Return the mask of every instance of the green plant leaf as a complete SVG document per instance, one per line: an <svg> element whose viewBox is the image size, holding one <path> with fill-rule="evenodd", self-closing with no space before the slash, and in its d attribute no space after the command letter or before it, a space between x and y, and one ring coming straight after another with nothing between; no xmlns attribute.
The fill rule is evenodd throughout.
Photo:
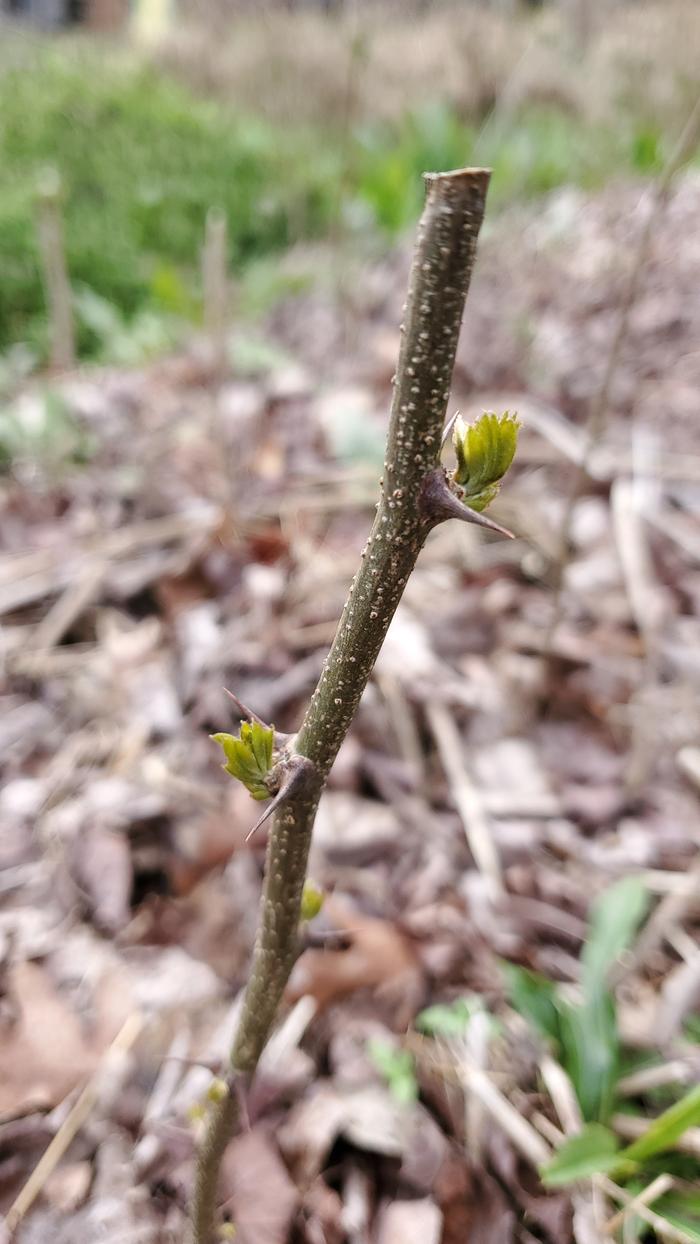
<svg viewBox="0 0 700 1244"><path fill-rule="evenodd" d="M516 451L518 430L520 426L516 416L506 411L501 417L492 412L485 412L473 424L467 425L458 417L453 434L453 445L457 460L457 467L453 477L464 489L464 502L474 510L483 511L497 495L503 477L511 465Z"/></svg>
<svg viewBox="0 0 700 1244"><path fill-rule="evenodd" d="M557 1002L563 1064L572 1082L585 1119L603 1121L608 1118L613 1102L614 1087L618 1076L619 1060L619 1039L614 1003L610 995L601 993L581 1006L575 1006L563 1000Z"/></svg>
<svg viewBox="0 0 700 1244"><path fill-rule="evenodd" d="M659 1153L672 1148L687 1129L700 1123L700 1085L696 1085L685 1094L682 1098L653 1121L645 1133L619 1154L621 1159L637 1162L642 1162Z"/></svg>
<svg viewBox="0 0 700 1244"><path fill-rule="evenodd" d="M504 973L509 999L515 1010L530 1022L543 1035L556 1041L560 1038L556 986L545 977L521 966L505 962L500 965Z"/></svg>
<svg viewBox="0 0 700 1244"><path fill-rule="evenodd" d="M687 1235L695 1244L700 1244L700 1192L690 1191L673 1191L659 1199L654 1205L654 1211Z"/></svg>
<svg viewBox="0 0 700 1244"><path fill-rule="evenodd" d="M368 1043L367 1049L372 1062L385 1080L390 1091L396 1100L403 1104L411 1104L418 1099L418 1085L415 1074L415 1066L412 1054L408 1051L377 1038L373 1038Z"/></svg>
<svg viewBox="0 0 700 1244"><path fill-rule="evenodd" d="M578 1007L557 998L562 1060L575 1088L584 1117L588 1120L605 1121L609 1116L619 1069L620 1045L614 1001L607 987L607 977L610 967L632 939L646 907L647 890L639 878L630 877L605 890L591 910L590 933L582 954L582 973L583 1003Z"/></svg>
<svg viewBox="0 0 700 1244"><path fill-rule="evenodd" d="M547 1187L557 1187L569 1184L588 1177L594 1174L611 1170L619 1162L618 1141L614 1133L600 1123L588 1123L578 1134L567 1139L557 1151L550 1163L540 1170L542 1181Z"/></svg>
<svg viewBox="0 0 700 1244"><path fill-rule="evenodd" d="M605 989L608 971L620 954L629 946L648 904L648 891L640 877L630 877L622 880L605 891L593 905L590 916L590 932L582 954L582 984L585 997L589 998L594 992Z"/></svg>
<svg viewBox="0 0 700 1244"><path fill-rule="evenodd" d="M471 1019L477 1010L481 1009L481 1004L479 999L460 998L451 1004L436 1004L424 1009L416 1018L415 1027L420 1031L432 1036L455 1037L463 1035Z"/></svg>

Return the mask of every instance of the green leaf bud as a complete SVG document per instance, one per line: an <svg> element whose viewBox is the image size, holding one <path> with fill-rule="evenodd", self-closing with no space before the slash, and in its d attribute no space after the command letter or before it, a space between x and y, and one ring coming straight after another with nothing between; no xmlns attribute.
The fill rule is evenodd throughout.
<svg viewBox="0 0 700 1244"><path fill-rule="evenodd" d="M323 892L312 879L307 879L304 884L301 903L300 917L302 921L309 921L315 918L319 913L323 907L325 896Z"/></svg>
<svg viewBox="0 0 700 1244"><path fill-rule="evenodd" d="M470 425L457 418L453 433L453 444L457 460L457 466L454 476L455 480L464 490L464 502L471 508L479 512L485 509L497 495L503 477L511 465L516 451L518 430L521 425L515 415L506 411L501 417L492 412L486 412Z"/></svg>
<svg viewBox="0 0 700 1244"><path fill-rule="evenodd" d="M239 738L227 733L220 733L210 736L223 750L226 759L225 770L244 784L255 800L262 800L270 797L271 792L265 779L273 766L274 729L256 721L242 723Z"/></svg>

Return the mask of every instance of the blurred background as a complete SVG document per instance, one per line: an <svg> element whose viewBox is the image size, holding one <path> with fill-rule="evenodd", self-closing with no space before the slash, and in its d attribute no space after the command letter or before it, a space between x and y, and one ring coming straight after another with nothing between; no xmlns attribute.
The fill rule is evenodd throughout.
<svg viewBox="0 0 700 1244"><path fill-rule="evenodd" d="M448 411L517 410L523 425L516 464L492 510L514 541L445 523L429 538L319 809L310 871L328 897L305 930L281 1025L246 1101L246 1124L228 1149L221 1187L221 1236L247 1244L586 1244L700 1240L700 847L699 578L700 394L700 6L696 0L325 0L140 0L0 0L0 1205L8 1238L64 1244L180 1241L211 1075L221 1068L236 1020L255 930L266 832L245 840L260 808L222 772L209 733L236 728L227 686L266 720L294 731L317 679L373 515L423 171L487 164L494 172Z"/></svg>

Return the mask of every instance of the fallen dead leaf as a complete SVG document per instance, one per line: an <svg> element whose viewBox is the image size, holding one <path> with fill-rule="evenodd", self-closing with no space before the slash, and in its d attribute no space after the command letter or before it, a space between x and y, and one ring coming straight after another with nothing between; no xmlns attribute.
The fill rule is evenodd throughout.
<svg viewBox="0 0 700 1244"><path fill-rule="evenodd" d="M511 1244L515 1239L515 1216L498 1184L484 1169L472 1169L466 1159L454 1155L444 1166L435 1183L434 1195L443 1213L444 1227L441 1244L495 1244Z"/></svg>
<svg viewBox="0 0 700 1244"><path fill-rule="evenodd" d="M441 1211L431 1198L421 1200L407 1201L395 1201L383 1207L379 1212L376 1237L378 1244L439 1244L442 1236L442 1225L443 1221Z"/></svg>
<svg viewBox="0 0 700 1244"><path fill-rule="evenodd" d="M397 1023L404 1019L409 1022L416 1009L423 992L423 974L415 950L403 933L392 922L364 916L334 899L326 901L324 911L336 929L346 934L350 943L346 950L307 950L295 965L287 992L288 1000L292 1003L305 995L313 996L320 1009L360 988L380 988L396 1013Z"/></svg>
<svg viewBox="0 0 700 1244"><path fill-rule="evenodd" d="M44 969L31 961L14 965L10 970L8 980L10 996L14 1000L16 1019L3 1025L0 1038L0 1118L52 1108L93 1071L100 1051L89 1044L84 1035L79 1020L54 987Z"/></svg>
<svg viewBox="0 0 700 1244"><path fill-rule="evenodd" d="M336 1140L341 1136L357 1149L369 1154L397 1159L400 1163L400 1176L403 1187L425 1194L430 1190L447 1156L448 1142L426 1109L419 1103L410 1106L397 1102L382 1084L376 1083L343 1087L334 1079L313 1084L303 1099L294 1106L278 1133L278 1138L299 1182L307 1183L321 1171Z"/></svg>
<svg viewBox="0 0 700 1244"><path fill-rule="evenodd" d="M95 924L105 932L114 934L123 929L130 919L130 900L133 878L131 854L129 843L125 834L117 831L111 831L98 825L91 825L76 842L73 854L72 870L79 885L86 895Z"/></svg>
<svg viewBox="0 0 700 1244"><path fill-rule="evenodd" d="M43 1194L52 1207L63 1213L68 1213L78 1208L86 1198L92 1178L92 1167L89 1161L66 1162L59 1166L48 1178L43 1189Z"/></svg>
<svg viewBox="0 0 700 1244"><path fill-rule="evenodd" d="M532 1167L520 1159L504 1135L497 1131L492 1134L489 1149L489 1155L494 1168L504 1184L509 1188L517 1202L528 1216L544 1233L550 1244L570 1244L572 1237L572 1210L570 1198L566 1193L546 1193Z"/></svg>
<svg viewBox="0 0 700 1244"><path fill-rule="evenodd" d="M285 1244L291 1223L298 1205L299 1195L269 1135L261 1128L257 1128L238 1137L227 1147L222 1166L220 1188L231 1217L236 1227L236 1240L243 1244Z"/></svg>
<svg viewBox="0 0 700 1244"><path fill-rule="evenodd" d="M337 1192L329 1187L321 1178L316 1178L306 1193L304 1204L306 1235L309 1244L342 1244L343 1236L340 1224L342 1202Z"/></svg>

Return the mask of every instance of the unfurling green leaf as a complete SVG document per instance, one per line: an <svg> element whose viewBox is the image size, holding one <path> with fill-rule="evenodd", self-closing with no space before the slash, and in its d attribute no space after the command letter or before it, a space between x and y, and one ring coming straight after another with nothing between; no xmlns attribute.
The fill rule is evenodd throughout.
<svg viewBox="0 0 700 1244"><path fill-rule="evenodd" d="M618 958L631 943L648 905L648 891L641 877L631 876L621 880L604 891L592 906L590 916L590 932L582 953L582 985L585 998L588 1002L598 993L605 990L608 972Z"/></svg>
<svg viewBox="0 0 700 1244"><path fill-rule="evenodd" d="M309 921L315 918L322 909L325 897L323 892L311 879L307 879L304 884L301 903L300 915L301 921Z"/></svg>
<svg viewBox="0 0 700 1244"><path fill-rule="evenodd" d="M228 733L219 733L209 737L223 748L226 759L225 770L244 784L255 800L262 800L270 797L271 792L265 779L273 765L274 729L256 721L251 722L241 722L240 739Z"/></svg>
<svg viewBox="0 0 700 1244"><path fill-rule="evenodd" d="M511 464L515 454L520 423L515 415L507 411L501 416L486 411L474 424L467 425L458 417L453 434L453 444L457 459L457 466L454 477L456 482L464 488L464 502L476 511L483 511L497 495L501 481Z"/></svg>

